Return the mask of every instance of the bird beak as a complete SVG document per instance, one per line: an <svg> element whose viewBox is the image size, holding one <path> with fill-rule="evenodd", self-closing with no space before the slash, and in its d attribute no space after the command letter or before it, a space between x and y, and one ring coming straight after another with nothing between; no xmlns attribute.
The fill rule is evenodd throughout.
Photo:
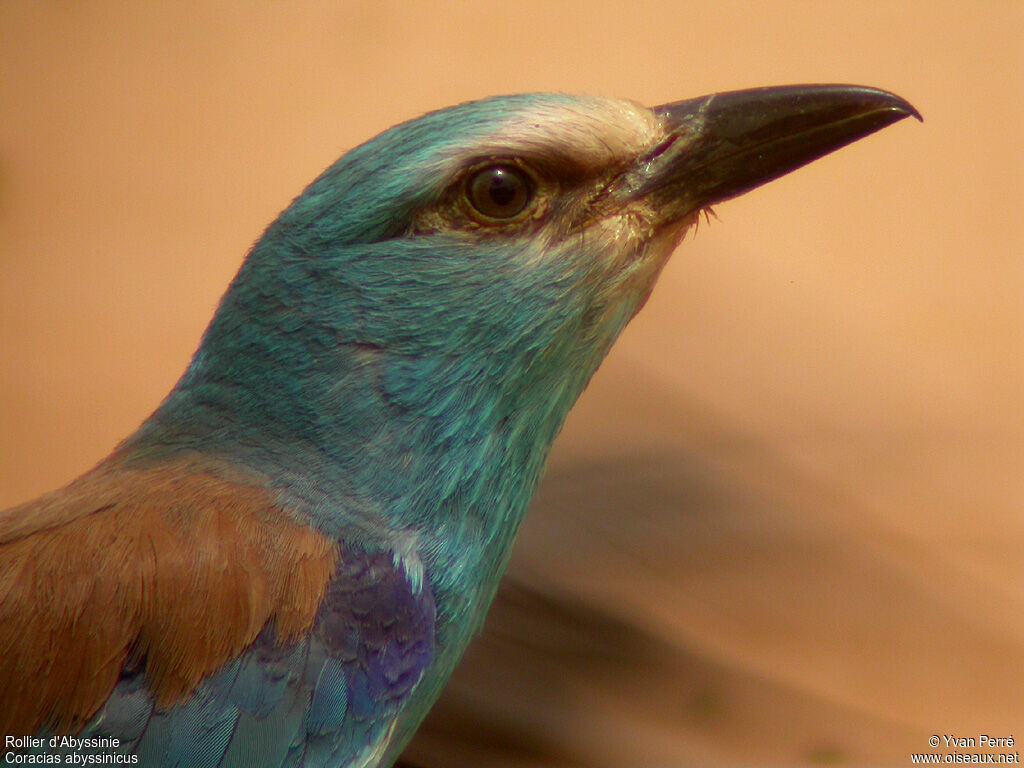
<svg viewBox="0 0 1024 768"><path fill-rule="evenodd" d="M731 198L781 176L854 141L911 115L921 121L920 113L905 100L891 93L866 87L843 85L807 85L762 88L720 93L651 108L663 122L668 137L627 172L623 190L631 197L652 197L655 205L674 218Z"/></svg>

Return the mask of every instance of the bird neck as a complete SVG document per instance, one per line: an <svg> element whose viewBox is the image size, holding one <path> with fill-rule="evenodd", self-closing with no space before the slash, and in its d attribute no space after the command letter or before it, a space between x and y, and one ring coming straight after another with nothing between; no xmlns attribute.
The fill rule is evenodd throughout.
<svg viewBox="0 0 1024 768"><path fill-rule="evenodd" d="M497 257L468 259L434 250L426 255L392 244L389 251L344 254L344 267L277 247L270 260L258 245L225 296L189 368L167 399L119 451L132 462L149 462L189 452L248 468L279 493L284 506L328 535L413 548L440 579L464 580L493 591L552 443L570 409L634 308L598 307L556 273L509 281ZM468 286L474 297L452 296L453 286ZM383 262L390 271L385 279L375 272ZM434 584L435 591L459 588L454 584Z"/></svg>

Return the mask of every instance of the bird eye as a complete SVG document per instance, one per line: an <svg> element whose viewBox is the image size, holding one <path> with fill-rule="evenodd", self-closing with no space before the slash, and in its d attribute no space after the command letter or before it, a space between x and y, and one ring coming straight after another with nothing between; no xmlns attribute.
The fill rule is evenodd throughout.
<svg viewBox="0 0 1024 768"><path fill-rule="evenodd" d="M473 207L480 213L488 218L501 220L513 218L525 209L532 199L534 192L532 181L526 173L513 165L492 165L480 169L470 177L467 187L468 198Z"/></svg>

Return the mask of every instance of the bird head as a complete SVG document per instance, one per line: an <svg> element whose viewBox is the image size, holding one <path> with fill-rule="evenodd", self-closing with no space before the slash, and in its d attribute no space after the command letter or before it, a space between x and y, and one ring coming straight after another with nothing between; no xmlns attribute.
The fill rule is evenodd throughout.
<svg viewBox="0 0 1024 768"><path fill-rule="evenodd" d="M345 289L368 343L472 344L474 339L501 347L528 332L535 342L538 322L552 311L557 325L576 311L588 321L563 331L613 337L646 299L661 267L703 208L751 189L916 111L902 99L878 90L848 86L796 86L725 93L649 108L627 100L550 94L530 94L491 98L441 110L395 127L345 155L317 179L277 220L250 259L278 270L287 261L315 259L325 267L317 276ZM378 283L387 290L358 301Z"/></svg>
<svg viewBox="0 0 1024 768"><path fill-rule="evenodd" d="M462 104L398 125L344 155L296 198L256 243L223 301L188 372L135 442L210 447L220 439L226 452L258 454L257 464L279 466L303 446L346 475L345 482L396 498L403 487L430 488L433 505L495 456L531 489L548 447L569 409L623 327L645 302L663 265L701 210L766 182L917 111L894 94L853 86L797 86L730 92L649 108L627 100L550 94L504 96ZM363 466L366 455L374 459L372 472Z"/></svg>

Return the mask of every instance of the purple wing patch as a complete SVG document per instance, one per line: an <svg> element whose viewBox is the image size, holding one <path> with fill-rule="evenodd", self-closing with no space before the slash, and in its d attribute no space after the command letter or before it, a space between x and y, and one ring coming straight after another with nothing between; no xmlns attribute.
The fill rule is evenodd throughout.
<svg viewBox="0 0 1024 768"><path fill-rule="evenodd" d="M396 566L391 552L357 553L343 551L318 613L313 633L323 646L328 657L340 663L346 681L348 714L358 719L374 718L396 707L409 693L433 657L435 608L429 584L425 582L420 590L414 590L402 568Z"/></svg>

